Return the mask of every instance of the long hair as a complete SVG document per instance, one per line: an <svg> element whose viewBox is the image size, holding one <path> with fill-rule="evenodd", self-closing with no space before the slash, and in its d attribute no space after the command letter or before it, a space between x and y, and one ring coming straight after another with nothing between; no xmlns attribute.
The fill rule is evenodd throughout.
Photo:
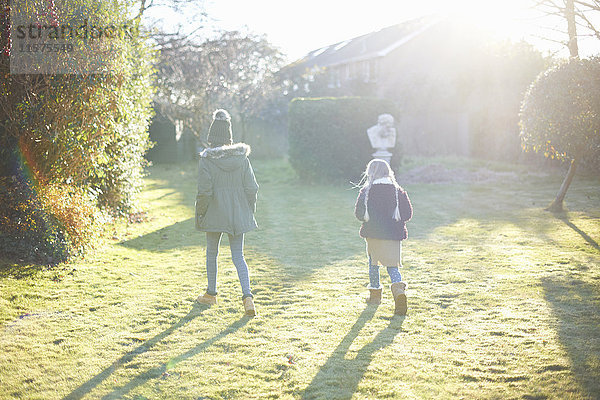
<svg viewBox="0 0 600 400"><path fill-rule="evenodd" d="M368 205L369 193L374 181L381 178L389 178L394 188L396 204L395 210L392 216L395 221L399 221L401 218L399 208L398 189L402 189L400 185L396 181L394 173L389 164L385 160L379 159L372 159L367 165L358 186L365 191L364 204L365 208L364 221L369 221Z"/></svg>

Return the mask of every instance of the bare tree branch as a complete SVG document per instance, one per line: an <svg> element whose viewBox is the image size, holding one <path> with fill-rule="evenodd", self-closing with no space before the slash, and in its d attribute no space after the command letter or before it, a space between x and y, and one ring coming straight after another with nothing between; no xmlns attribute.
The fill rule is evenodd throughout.
<svg viewBox="0 0 600 400"><path fill-rule="evenodd" d="M265 102L271 89L272 71L278 69L282 62L282 56L264 38L236 32L223 32L220 37L199 43L191 41L179 46L166 47L161 53L160 61L157 67L159 92L157 98L157 105L163 115L173 122L182 121L185 128L193 132L200 140L203 136L202 132L206 127L213 109L221 107L229 108L240 124L240 132L244 132L245 124L249 118L262 110L261 104Z"/></svg>
<svg viewBox="0 0 600 400"><path fill-rule="evenodd" d="M568 40L564 41L554 40L548 37L541 37L545 40L562 44L569 48L570 56L575 57L579 55L577 38L586 37L594 37L600 40L600 28L591 16L598 16L600 12L600 0L536 0L532 7L539 11L547 17L558 17L562 19L566 22L566 30L563 28L550 30L558 32L566 36Z"/></svg>
<svg viewBox="0 0 600 400"><path fill-rule="evenodd" d="M583 28L591 31L592 33L588 35L580 35L583 36L590 36L595 37L600 40L600 32L598 28L593 24L587 16L586 12L581 10L577 10L576 15L580 20L583 20L583 23L578 23L578 25L583 27ZM600 11L600 3L598 9L592 8L593 11ZM591 7L591 5L585 5Z"/></svg>
<svg viewBox="0 0 600 400"><path fill-rule="evenodd" d="M589 8L591 10L600 11L600 1L592 0L592 2L591 3L586 1L579 0L575 0L575 3Z"/></svg>
<svg viewBox="0 0 600 400"><path fill-rule="evenodd" d="M559 44L563 46L565 46L568 44L563 40L559 40L550 38L546 36L538 35L533 35L533 37L550 42ZM563 33L562 31L559 32Z"/></svg>

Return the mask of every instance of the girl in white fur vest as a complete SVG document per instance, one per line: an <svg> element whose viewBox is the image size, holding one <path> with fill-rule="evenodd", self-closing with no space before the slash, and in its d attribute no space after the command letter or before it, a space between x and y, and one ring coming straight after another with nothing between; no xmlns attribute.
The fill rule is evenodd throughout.
<svg viewBox="0 0 600 400"><path fill-rule="evenodd" d="M412 218L412 206L407 193L396 181L392 170L386 161L379 159L374 159L368 163L360 184L361 188L355 206L355 215L362 223L359 235L365 239L369 264L370 295L366 303L373 304L381 304L382 288L379 278L379 264L386 267L392 283L391 288L395 303L395 315L405 315L407 311L406 284L402 279L398 268L402 266L401 259L402 241L408 237L406 222Z"/></svg>

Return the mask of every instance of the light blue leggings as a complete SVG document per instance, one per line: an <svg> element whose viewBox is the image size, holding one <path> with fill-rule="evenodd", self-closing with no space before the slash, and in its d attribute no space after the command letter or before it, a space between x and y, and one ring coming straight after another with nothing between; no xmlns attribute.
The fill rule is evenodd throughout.
<svg viewBox="0 0 600 400"><path fill-rule="evenodd" d="M382 287L380 283L379 266L378 264L373 265L372 261L370 256L369 258L369 274L370 282L369 289L381 289ZM387 271L390 277L392 283L399 282L402 280L401 275L397 267L387 267Z"/></svg>
<svg viewBox="0 0 600 400"><path fill-rule="evenodd" d="M244 234L234 235L228 234L232 258L232 260L237 270L238 277L241 285L243 298L249 297L253 297L250 287L248 268L243 254ZM216 285L217 283L217 259L222 233L218 232L206 232L207 243L206 250L206 262L208 286L207 293L211 295L217 295Z"/></svg>

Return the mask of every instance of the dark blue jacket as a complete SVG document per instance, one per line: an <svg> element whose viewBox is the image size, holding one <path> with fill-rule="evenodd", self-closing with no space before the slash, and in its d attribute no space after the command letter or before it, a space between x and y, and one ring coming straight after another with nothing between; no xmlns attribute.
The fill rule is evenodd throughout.
<svg viewBox="0 0 600 400"><path fill-rule="evenodd" d="M396 189L394 185L385 183L381 184L372 184L369 193L368 205L369 217L369 221L364 221L365 208L364 201L366 188L361 189L355 205L355 215L362 223L359 234L364 238L373 238L391 240L403 240L407 238L408 234L406 224L412 217L413 212L410 200L406 192L401 188ZM394 194L394 190L398 190L398 203L401 220L397 221L393 219L396 203L396 198Z"/></svg>

